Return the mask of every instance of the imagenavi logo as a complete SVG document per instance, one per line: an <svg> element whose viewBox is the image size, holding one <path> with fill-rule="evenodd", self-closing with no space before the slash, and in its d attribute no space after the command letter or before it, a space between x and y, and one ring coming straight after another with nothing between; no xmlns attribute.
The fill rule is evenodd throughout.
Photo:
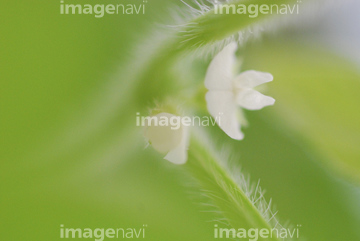
<svg viewBox="0 0 360 241"><path fill-rule="evenodd" d="M240 228L237 229L233 228L220 228L216 223L214 226L214 238L219 239L238 239L250 241L256 241L265 239L266 240L274 238L283 240L291 238L292 239L300 239L300 229L301 225L297 225L296 228L271 228L273 229L265 228L248 228L250 229Z"/></svg>
<svg viewBox="0 0 360 241"><path fill-rule="evenodd" d="M244 4L244 3L239 4L229 3L222 3L219 1L215 0L214 9L214 13L217 14L246 15L250 18L256 18L262 15L274 15L272 14L281 15L296 14L296 15L300 14L300 6L301 0L296 0L296 2L292 4L254 4L248 3Z"/></svg>
<svg viewBox="0 0 360 241"><path fill-rule="evenodd" d="M66 2L63 0L60 1L60 15L93 15L97 18L102 18L106 15L144 15L146 12L146 8L147 0L135 0L130 4L119 3L119 4L90 3L82 4L77 4ZM100 0L94 0L97 1L102 1Z"/></svg>
<svg viewBox="0 0 360 241"><path fill-rule="evenodd" d="M136 228L79 228L71 228L65 227L62 223L60 226L60 239L90 239L96 241L103 241L107 238L108 239L145 239L145 232L147 225L145 224L140 227Z"/></svg>

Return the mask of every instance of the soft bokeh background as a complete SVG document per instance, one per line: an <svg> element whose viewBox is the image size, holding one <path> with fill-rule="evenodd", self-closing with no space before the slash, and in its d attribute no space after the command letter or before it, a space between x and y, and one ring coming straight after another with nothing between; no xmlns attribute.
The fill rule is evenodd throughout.
<svg viewBox="0 0 360 241"><path fill-rule="evenodd" d="M0 45L0 136L1 180L0 211L1 223L0 232L2 240L58 240L60 224L75 228L112 228L125 227L138 228L147 223L146 240L213 240L212 215L203 212L196 195L196 187L189 187L182 169L169 164L150 148L145 149L139 131L135 126L136 105L121 96L128 80L120 77L125 72L137 72L136 68L129 69L124 63L135 58L141 60L141 53L134 57L134 45L152 34L156 22L165 22L169 7L176 2L152 0L147 4L147 15L107 16L101 19L82 15L67 16L59 15L59 1L2 1ZM254 182L261 178L261 186L267 190L266 197L272 198L281 219L302 225L301 234L309 240L320 241L359 240L360 208L359 102L360 78L357 52L360 33L358 25L359 19L344 20L346 15L354 16L353 6L332 12L323 18L315 29L306 25L292 26L277 35L268 36L243 48L245 69L255 69L272 72L276 79L269 87L269 94L277 99L276 106L263 111L246 113L250 126L245 131L246 139L240 143L230 140L217 128L212 128L211 133L216 137L219 149L224 145L231 147L239 157L237 161ZM204 73L207 59L200 59L199 72ZM152 83L150 79L143 89L151 88ZM140 100L142 104L153 100ZM334 20L338 26L332 28Z"/></svg>

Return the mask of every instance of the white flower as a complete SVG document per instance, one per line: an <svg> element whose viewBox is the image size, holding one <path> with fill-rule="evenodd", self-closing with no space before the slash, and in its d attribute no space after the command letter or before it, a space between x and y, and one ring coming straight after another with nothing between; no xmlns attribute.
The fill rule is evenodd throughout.
<svg viewBox="0 0 360 241"><path fill-rule="evenodd" d="M164 112L151 117L152 119L150 123L146 123L146 126L144 131L144 135L149 144L151 144L154 149L161 153L166 154L165 159L175 164L185 164L187 160L188 154L187 156L188 141L189 143L188 127L181 124L177 128L173 128L173 126L169 125L171 118L175 119L180 117Z"/></svg>
<svg viewBox="0 0 360 241"><path fill-rule="evenodd" d="M216 119L219 126L224 132L232 138L238 140L242 140L244 136L240 129L240 122L238 116L238 111L237 106L250 110L259 110L266 106L273 105L276 101L272 98L264 95L252 89L257 86L272 81L273 77L271 74L250 70L235 76L234 71L234 67L236 60L235 54L237 47L236 43L232 43L227 46L218 54L215 57L209 65L205 79L205 87L209 90L206 95L207 108L211 115ZM221 119L217 120L215 117L220 115L222 113Z"/></svg>

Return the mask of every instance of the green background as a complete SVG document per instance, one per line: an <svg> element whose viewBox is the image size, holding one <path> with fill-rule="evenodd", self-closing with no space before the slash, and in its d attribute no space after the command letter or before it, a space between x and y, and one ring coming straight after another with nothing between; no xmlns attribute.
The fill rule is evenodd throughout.
<svg viewBox="0 0 360 241"><path fill-rule="evenodd" d="M138 228L147 223L146 240L213 240L213 216L203 211L196 187L185 177L183 169L167 162L150 148L145 149L140 130L135 127L135 114L138 110L121 90L128 84L123 74L138 71L136 67L125 65L129 60L142 59L141 51L134 56L135 45L156 34L157 22L166 23L169 7L176 2L152 0L146 4L147 15L107 15L101 19L83 15L59 15L59 1L1 1L0 68L0 156L1 160L0 235L2 240L59 240L60 224L74 228ZM308 46L285 33L248 46L243 51L245 58L245 68L272 72L276 79L269 87L269 94L278 100L276 106L263 111L246 113L250 125L245 131L246 139L240 142L232 141L216 127L209 130L217 139L213 141L219 150L225 144L237 153L236 161L255 183L259 178L268 198L272 198L282 220L302 225L301 235L308 240L320 241L359 240L360 209L359 180L359 103L360 77L351 63L315 46ZM208 59L199 59L199 73L204 73ZM151 79L143 85L145 90L154 84ZM154 100L143 99L141 103L150 103Z"/></svg>

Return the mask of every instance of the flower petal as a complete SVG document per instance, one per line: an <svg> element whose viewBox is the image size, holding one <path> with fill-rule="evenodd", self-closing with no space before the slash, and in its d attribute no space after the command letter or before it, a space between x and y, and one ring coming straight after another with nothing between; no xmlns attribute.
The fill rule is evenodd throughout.
<svg viewBox="0 0 360 241"><path fill-rule="evenodd" d="M273 76L269 73L259 72L260 71L248 70L250 71L246 71L237 76L234 80L234 84L236 88L253 88L257 86L265 83L270 82L273 80Z"/></svg>
<svg viewBox="0 0 360 241"><path fill-rule="evenodd" d="M229 136L234 139L239 140L243 140L244 136L240 129L240 123L238 119L237 112L237 107L235 101L235 97L232 91L209 91L206 95L207 109L221 129Z"/></svg>
<svg viewBox="0 0 360 241"><path fill-rule="evenodd" d="M175 129L169 124L171 118L177 118L177 116L167 113L161 113L152 117L148 117L144 131L144 136L150 143L154 149L161 153L167 153L171 150L175 148L181 143L182 135L182 127ZM168 125L162 125L162 121Z"/></svg>
<svg viewBox="0 0 360 241"><path fill-rule="evenodd" d="M217 54L211 62L208 68L205 79L205 87L209 90L231 90L233 87L232 80L234 76L233 70L236 59L235 54L237 47L236 43L231 43L225 47L222 51Z"/></svg>
<svg viewBox="0 0 360 241"><path fill-rule="evenodd" d="M273 97L266 96L257 91L250 89L244 89L242 90L237 92L236 99L236 103L242 107L247 109L250 110L258 110L263 108L263 107L272 105L275 103L275 99L271 98Z"/></svg>
<svg viewBox="0 0 360 241"><path fill-rule="evenodd" d="M167 155L163 158L173 163L178 165L185 164L187 160L188 156L187 152L189 141L189 137L188 128L184 126L182 126L182 139L179 145L175 148L169 151Z"/></svg>

